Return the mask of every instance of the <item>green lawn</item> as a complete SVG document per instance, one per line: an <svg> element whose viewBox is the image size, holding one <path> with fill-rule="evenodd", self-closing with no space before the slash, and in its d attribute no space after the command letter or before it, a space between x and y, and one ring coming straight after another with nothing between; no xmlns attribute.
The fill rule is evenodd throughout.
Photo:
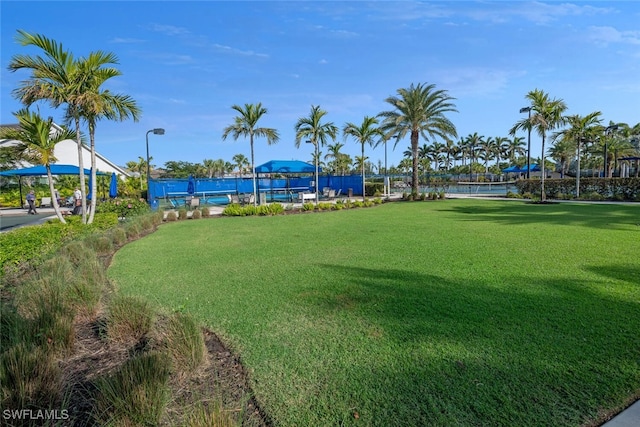
<svg viewBox="0 0 640 427"><path fill-rule="evenodd" d="M640 393L640 206L562 204L534 205L516 201L451 200L436 202L391 203L372 208L299 215L188 220L164 225L156 232L119 250L108 273L123 293L141 295L167 308L187 311L227 339L249 369L256 396L277 425L292 426L349 425L493 425L579 425L592 423Z"/></svg>

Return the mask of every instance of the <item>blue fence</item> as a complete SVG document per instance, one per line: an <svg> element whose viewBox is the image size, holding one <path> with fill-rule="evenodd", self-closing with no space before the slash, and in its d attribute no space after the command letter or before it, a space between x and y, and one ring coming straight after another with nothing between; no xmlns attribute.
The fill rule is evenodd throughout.
<svg viewBox="0 0 640 427"><path fill-rule="evenodd" d="M199 197L206 204L224 204L228 202L227 195L237 195L253 193L253 180L249 177L241 177L237 178L196 178L194 197ZM264 193L269 201L292 201L291 197L299 192L314 192L314 176L278 178L260 178L256 180L258 194ZM188 196L187 187L189 180L185 179L167 179L151 180L149 185L151 200L182 201ZM318 185L321 191L326 187L346 195L351 190L353 195L362 195L362 177L359 175L339 176L324 175L318 177Z"/></svg>

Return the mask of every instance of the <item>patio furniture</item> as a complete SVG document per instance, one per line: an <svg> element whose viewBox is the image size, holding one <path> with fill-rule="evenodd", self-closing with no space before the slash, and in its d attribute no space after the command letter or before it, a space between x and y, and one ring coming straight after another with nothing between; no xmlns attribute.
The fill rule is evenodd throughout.
<svg viewBox="0 0 640 427"><path fill-rule="evenodd" d="M52 207L52 198L50 197L42 197L40 201L40 207Z"/></svg>

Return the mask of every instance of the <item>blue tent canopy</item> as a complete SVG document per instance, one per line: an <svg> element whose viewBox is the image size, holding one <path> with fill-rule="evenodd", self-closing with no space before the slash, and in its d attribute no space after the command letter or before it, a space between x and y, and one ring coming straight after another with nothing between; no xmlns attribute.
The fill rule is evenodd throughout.
<svg viewBox="0 0 640 427"><path fill-rule="evenodd" d="M527 168L525 164L523 167L519 167L515 165L502 170L502 172L507 173L527 173ZM530 164L530 171L532 172L536 172L540 171L540 167L536 164L532 164L531 166Z"/></svg>
<svg viewBox="0 0 640 427"><path fill-rule="evenodd" d="M279 173L283 174L306 173L315 173L315 165L296 160L273 160L255 167L256 173ZM319 172L321 172L322 168L318 168Z"/></svg>
<svg viewBox="0 0 640 427"><path fill-rule="evenodd" d="M47 175L46 167L42 165L25 168L9 170L0 172L0 176L40 176ZM66 165L52 164L50 167L52 175L79 175L79 167L72 165ZM91 172L90 169L84 169L84 173L88 176ZM98 171L96 175L108 175L107 173Z"/></svg>

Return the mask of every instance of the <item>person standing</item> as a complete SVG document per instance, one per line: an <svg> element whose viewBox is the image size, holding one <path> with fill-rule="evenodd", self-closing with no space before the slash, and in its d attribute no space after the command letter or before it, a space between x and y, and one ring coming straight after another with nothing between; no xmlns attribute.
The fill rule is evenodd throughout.
<svg viewBox="0 0 640 427"><path fill-rule="evenodd" d="M79 188L77 186L74 192L74 205L73 214L76 215L80 214L82 205L82 194Z"/></svg>
<svg viewBox="0 0 640 427"><path fill-rule="evenodd" d="M36 197L34 191L35 190L31 190L26 197L29 207L28 214L37 214L35 205Z"/></svg>

